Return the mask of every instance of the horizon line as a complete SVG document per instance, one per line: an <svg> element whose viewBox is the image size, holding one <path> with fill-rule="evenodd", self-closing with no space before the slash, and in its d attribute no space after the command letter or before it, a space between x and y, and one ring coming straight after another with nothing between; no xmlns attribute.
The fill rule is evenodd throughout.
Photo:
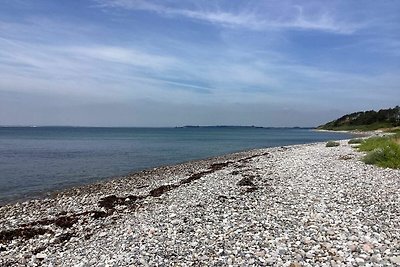
<svg viewBox="0 0 400 267"><path fill-rule="evenodd" d="M63 127L66 128L206 128L217 127L224 128L231 127L254 128L316 128L319 126L268 126L246 125L194 125L172 126L98 126L76 125L0 125L0 128L42 128Z"/></svg>

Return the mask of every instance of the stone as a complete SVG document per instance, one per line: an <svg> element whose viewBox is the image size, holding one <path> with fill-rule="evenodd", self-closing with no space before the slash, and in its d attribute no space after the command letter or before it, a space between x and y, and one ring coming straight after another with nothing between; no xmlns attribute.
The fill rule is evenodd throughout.
<svg viewBox="0 0 400 267"><path fill-rule="evenodd" d="M265 256L265 252L263 251L259 251L255 253L255 256L260 257L264 257Z"/></svg>
<svg viewBox="0 0 400 267"><path fill-rule="evenodd" d="M254 187L255 186L253 182L253 179L250 177L246 177L237 182L237 186L250 186Z"/></svg>
<svg viewBox="0 0 400 267"><path fill-rule="evenodd" d="M175 219L171 221L171 224L174 225L178 225L181 221L179 219Z"/></svg>
<svg viewBox="0 0 400 267"><path fill-rule="evenodd" d="M279 247L277 251L278 254L281 255L285 254L287 250L287 249L283 247Z"/></svg>
<svg viewBox="0 0 400 267"><path fill-rule="evenodd" d="M357 250L357 246L355 244L351 244L350 246L349 244L349 250L352 252L356 252Z"/></svg>
<svg viewBox="0 0 400 267"><path fill-rule="evenodd" d="M210 258L206 255L201 255L203 256L199 257L199 260L204 261L208 260Z"/></svg>
<svg viewBox="0 0 400 267"><path fill-rule="evenodd" d="M305 255L306 258L310 259L314 258L314 253L313 253L309 251L309 253L308 251Z"/></svg>
<svg viewBox="0 0 400 267"><path fill-rule="evenodd" d="M358 237L354 235L353 235L349 237L348 240L353 241L359 240L358 239Z"/></svg>
<svg viewBox="0 0 400 267"><path fill-rule="evenodd" d="M364 244L362 248L365 252L369 253L373 253L372 245L367 243L368 244Z"/></svg>
<svg viewBox="0 0 400 267"><path fill-rule="evenodd" d="M333 230L329 230L325 233L328 233L326 234L332 236L336 234L335 233Z"/></svg>
<svg viewBox="0 0 400 267"><path fill-rule="evenodd" d="M100 234L99 232L99 237L104 237L108 234L105 232L101 232Z"/></svg>
<svg viewBox="0 0 400 267"><path fill-rule="evenodd" d="M42 260L48 257L47 256L47 255L43 253L37 253L36 256L37 259Z"/></svg>
<svg viewBox="0 0 400 267"><path fill-rule="evenodd" d="M397 265L400 265L400 256L393 256L390 258L390 262Z"/></svg>
<svg viewBox="0 0 400 267"><path fill-rule="evenodd" d="M355 258L356 263L359 265L364 265L365 264L365 260L359 257Z"/></svg>
<svg viewBox="0 0 400 267"><path fill-rule="evenodd" d="M376 263L380 261L381 257L378 255L372 255L370 259L371 261Z"/></svg>

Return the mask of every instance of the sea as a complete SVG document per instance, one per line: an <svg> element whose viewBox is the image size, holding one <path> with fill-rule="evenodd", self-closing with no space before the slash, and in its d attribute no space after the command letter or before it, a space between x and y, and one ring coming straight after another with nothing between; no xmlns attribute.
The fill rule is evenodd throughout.
<svg viewBox="0 0 400 267"><path fill-rule="evenodd" d="M249 127L188 127L166 128L114 128L92 127L0 127L0 205L20 200L24 200L44 195L50 192L74 186L86 184L116 176L120 176L144 169L173 164L258 148L263 148L350 138L350 134L326 132L317 132L307 128L271 128Z"/></svg>

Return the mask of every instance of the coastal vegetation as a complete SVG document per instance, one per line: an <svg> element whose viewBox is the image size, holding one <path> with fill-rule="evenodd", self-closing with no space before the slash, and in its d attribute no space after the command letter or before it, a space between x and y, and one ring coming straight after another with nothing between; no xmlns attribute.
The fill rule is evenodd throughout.
<svg viewBox="0 0 400 267"><path fill-rule="evenodd" d="M336 147L340 145L340 143L338 142L333 141L329 141L326 143L326 147Z"/></svg>
<svg viewBox="0 0 400 267"><path fill-rule="evenodd" d="M348 144L359 144L363 142L363 139L359 138L353 138L355 139L350 139L348 142Z"/></svg>
<svg viewBox="0 0 400 267"><path fill-rule="evenodd" d="M397 107L386 109L382 109L378 111L371 110L369 111L362 111L344 115L338 119L329 122L325 124L318 127L318 129L327 130L349 130L368 131L386 128L390 128L400 126L400 106L395 106Z"/></svg>
<svg viewBox="0 0 400 267"><path fill-rule="evenodd" d="M400 169L400 132L398 132L393 135L381 137L373 137L363 140L358 148L361 151L367 152L367 153L363 160L366 164L373 164L381 167L385 167L397 169Z"/></svg>

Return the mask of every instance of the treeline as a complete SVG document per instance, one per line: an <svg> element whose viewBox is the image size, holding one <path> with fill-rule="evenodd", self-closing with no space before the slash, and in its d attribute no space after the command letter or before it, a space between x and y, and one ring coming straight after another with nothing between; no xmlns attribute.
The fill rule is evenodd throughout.
<svg viewBox="0 0 400 267"><path fill-rule="evenodd" d="M386 109L382 109L378 111L371 110L367 111L357 112L345 115L338 119L327 123L318 127L319 129L334 130L352 130L356 129L363 130L372 130L376 129L400 126L400 106L395 106L397 107Z"/></svg>

